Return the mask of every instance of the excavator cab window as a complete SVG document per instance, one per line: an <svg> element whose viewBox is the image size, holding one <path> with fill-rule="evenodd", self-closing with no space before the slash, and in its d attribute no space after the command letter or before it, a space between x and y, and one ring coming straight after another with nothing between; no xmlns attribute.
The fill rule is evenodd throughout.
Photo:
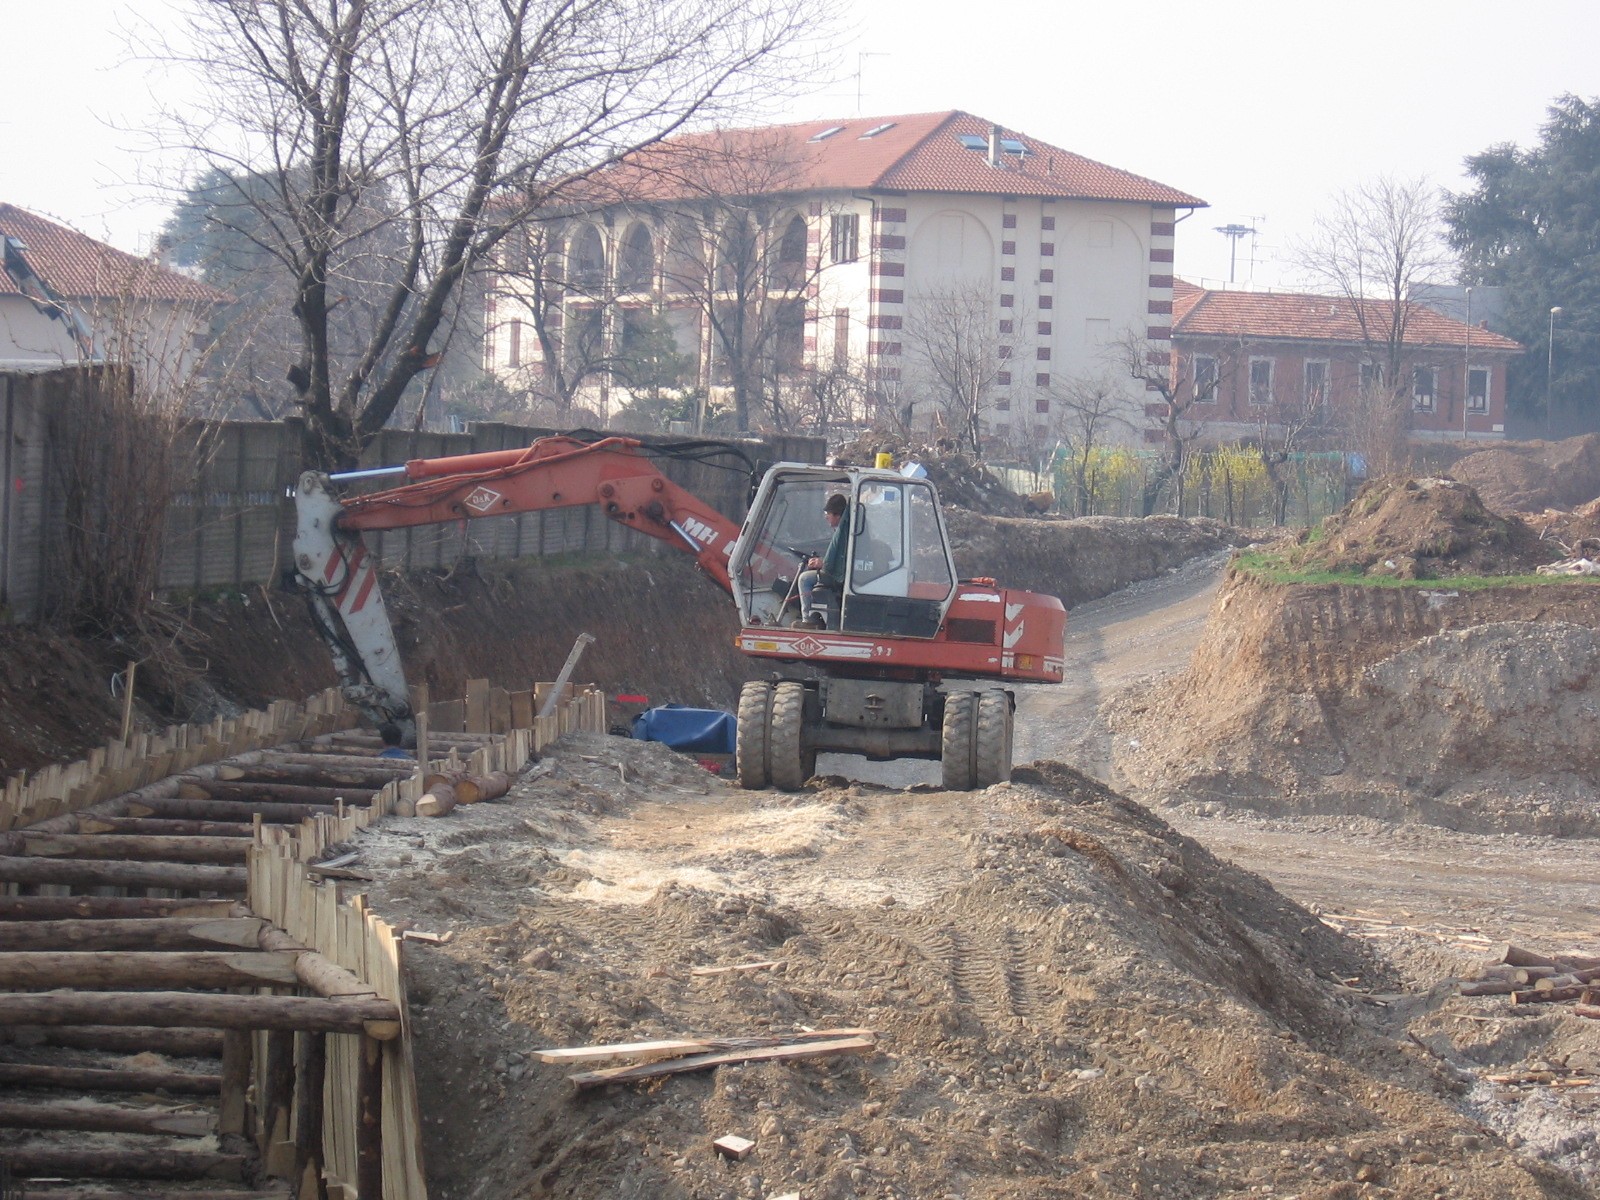
<svg viewBox="0 0 1600 1200"><path fill-rule="evenodd" d="M808 476L780 480L771 490L762 507L751 515L757 525L744 533L748 546L737 566L736 588L748 622L770 625L784 623L789 617L798 616L794 583L806 557L824 554L833 533L822 510L829 495L848 490L848 477L833 479ZM791 612L782 611L788 601Z"/></svg>
<svg viewBox="0 0 1600 1200"><path fill-rule="evenodd" d="M920 637L933 637L936 633L955 582L933 491L928 485L914 481L865 479L860 483L854 507L849 576L846 586L841 627L847 633Z"/></svg>

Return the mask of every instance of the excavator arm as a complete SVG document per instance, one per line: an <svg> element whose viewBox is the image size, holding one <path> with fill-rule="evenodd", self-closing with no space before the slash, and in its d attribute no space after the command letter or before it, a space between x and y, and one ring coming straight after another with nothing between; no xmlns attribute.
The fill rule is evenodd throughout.
<svg viewBox="0 0 1600 1200"><path fill-rule="evenodd" d="M345 696L376 723L393 722L409 730L411 715L403 668L373 562L361 535L367 532L595 504L612 520L688 552L712 580L731 593L728 561L740 529L733 521L665 476L636 439L608 437L589 443L573 437L548 437L524 449L409 461L403 467L333 476L312 471L301 476L297 492L296 568L320 632L330 648ZM385 490L342 498L334 490L342 479L402 474L408 483Z"/></svg>

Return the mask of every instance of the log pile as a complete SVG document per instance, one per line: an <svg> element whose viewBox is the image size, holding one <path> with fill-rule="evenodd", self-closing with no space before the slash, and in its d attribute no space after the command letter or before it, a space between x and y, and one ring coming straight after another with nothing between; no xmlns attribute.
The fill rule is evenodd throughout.
<svg viewBox="0 0 1600 1200"><path fill-rule="evenodd" d="M1571 1005L1564 1010L1582 1017L1600 1019L1600 957L1569 953L1556 956L1542 955L1508 943L1486 964L1475 978L1458 980L1458 992L1464 996L1507 995L1512 1005Z"/></svg>

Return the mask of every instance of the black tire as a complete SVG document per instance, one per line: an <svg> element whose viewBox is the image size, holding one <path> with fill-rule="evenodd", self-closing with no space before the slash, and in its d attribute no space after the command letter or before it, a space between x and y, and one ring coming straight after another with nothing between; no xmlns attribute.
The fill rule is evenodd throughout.
<svg viewBox="0 0 1600 1200"><path fill-rule="evenodd" d="M1002 690L993 689L978 693L977 698L973 761L973 787L982 788L1010 779L1012 762L1012 713L1009 695Z"/></svg>
<svg viewBox="0 0 1600 1200"><path fill-rule="evenodd" d="M941 740L941 780L943 789L965 791L974 787L974 749L977 703L977 694L969 692L957 692L946 695Z"/></svg>
<svg viewBox="0 0 1600 1200"><path fill-rule="evenodd" d="M770 780L773 787L785 792L799 791L814 772L816 752L804 749L804 736L806 689L800 682L787 681L776 684L772 689L771 716L768 734L768 753Z"/></svg>
<svg viewBox="0 0 1600 1200"><path fill-rule="evenodd" d="M752 681L744 684L740 694L737 712L736 749L736 767L739 785L746 789L762 789L769 785L769 735L772 686L765 681Z"/></svg>

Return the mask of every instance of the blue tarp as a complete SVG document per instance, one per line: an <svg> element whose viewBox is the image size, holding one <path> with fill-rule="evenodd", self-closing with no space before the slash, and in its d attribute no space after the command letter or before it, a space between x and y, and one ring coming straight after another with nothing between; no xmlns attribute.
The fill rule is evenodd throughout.
<svg viewBox="0 0 1600 1200"><path fill-rule="evenodd" d="M719 710L692 708L675 704L669 704L649 709L635 718L632 723L633 739L659 741L678 751L720 754L735 753L736 721L732 713Z"/></svg>

